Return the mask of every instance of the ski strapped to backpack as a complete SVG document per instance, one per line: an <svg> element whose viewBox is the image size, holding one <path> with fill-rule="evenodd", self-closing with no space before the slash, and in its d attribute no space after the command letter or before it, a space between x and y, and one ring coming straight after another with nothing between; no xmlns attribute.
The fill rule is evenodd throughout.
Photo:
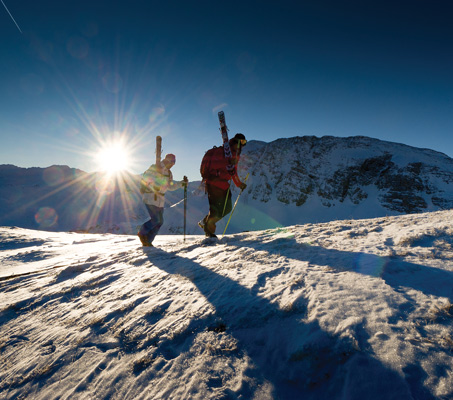
<svg viewBox="0 0 453 400"><path fill-rule="evenodd" d="M160 136L156 136L156 164L157 166L160 165L161 160L162 142L162 137Z"/></svg>
<svg viewBox="0 0 453 400"><path fill-rule="evenodd" d="M156 166L157 170L160 170L161 157L162 145L162 137L160 136L156 136ZM155 200L157 200L157 194L154 195Z"/></svg>
<svg viewBox="0 0 453 400"><path fill-rule="evenodd" d="M219 111L218 115L220 126L220 131L222 136L224 157L226 158L228 162L226 166L227 171L233 176L235 166L233 160L233 158L229 144L228 131L225 120L225 115L223 111ZM206 152L204 156L200 168L200 172L204 182L209 178L210 174L211 166L211 160L214 152L218 147L214 146L214 147Z"/></svg>
<svg viewBox="0 0 453 400"><path fill-rule="evenodd" d="M162 142L162 137L160 136L156 136L156 156L155 171L160 171L161 156ZM142 177L140 185L140 193L142 194L152 192L156 192L156 190L150 190L147 183L144 179L144 175L145 175L147 171L146 170ZM155 194L155 199L157 199L157 194Z"/></svg>
<svg viewBox="0 0 453 400"><path fill-rule="evenodd" d="M239 186L238 182L239 180L235 169L236 167L231 150L228 135L228 130L225 119L225 115L223 111L218 111L218 117L220 125L220 131L222 136L223 146L223 156L227 162L225 167L231 177L229 180L233 179L236 186ZM220 147L213 146L213 148L206 151L200 166L200 171L202 178L202 182L200 187L204 187L206 193L208 188L204 185L209 179L213 179L220 174L220 170L215 170L217 175L214 175L211 166L212 160L214 156L219 157ZM231 188L228 189L222 214L224 216L229 194Z"/></svg>
<svg viewBox="0 0 453 400"><path fill-rule="evenodd" d="M227 169L230 173L232 172L234 168L234 164L232 162L232 155L231 150L229 145L228 130L225 119L225 115L223 111L219 111L218 113L218 117L220 125L220 131L222 136L224 152L225 157L228 160Z"/></svg>

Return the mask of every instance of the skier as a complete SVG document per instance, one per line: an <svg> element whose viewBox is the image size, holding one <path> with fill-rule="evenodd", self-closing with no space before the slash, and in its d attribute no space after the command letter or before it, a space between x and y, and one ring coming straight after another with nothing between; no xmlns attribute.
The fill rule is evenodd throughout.
<svg viewBox="0 0 453 400"><path fill-rule="evenodd" d="M230 184L230 180L233 180L234 184L243 191L247 185L241 181L237 173L237 167L242 149L247 143L245 136L241 133L237 133L233 138L229 140L229 144L231 151L231 159L225 158L224 147L215 147L207 151L201 163L200 171L207 191L209 203L209 212L198 224L204 231L206 236L216 238L215 231L217 222L231 211L232 207Z"/></svg>
<svg viewBox="0 0 453 400"><path fill-rule="evenodd" d="M171 154L167 154L164 160L157 164L153 164L144 173L142 177L140 190L142 194L142 198L150 216L150 219L142 225L138 233L140 240L144 246L152 246L153 241L164 221L163 216L165 199L164 197L167 190L173 191L186 186L188 181L186 175L181 182L173 181L171 169L175 163L175 155Z"/></svg>

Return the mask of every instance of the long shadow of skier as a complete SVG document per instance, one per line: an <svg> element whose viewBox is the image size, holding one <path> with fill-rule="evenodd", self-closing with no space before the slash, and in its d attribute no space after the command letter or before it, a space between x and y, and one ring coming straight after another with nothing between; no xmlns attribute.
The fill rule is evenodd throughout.
<svg viewBox="0 0 453 400"><path fill-rule="evenodd" d="M213 271L209 265L205 266L173 253L167 253L157 249L148 255L149 261L158 268L170 274L183 276L189 279L206 299L216 308L216 315L224 324L226 333L231 335L238 341L240 353L244 352L253 362L246 374L256 383L254 388L265 387L270 382L275 390L271 395L281 399L310 398L322 398L375 399L390 398L407 399L412 398L411 393L412 388L395 372L387 368L374 357L370 350L363 350L344 339L332 335L322 330L317 322L301 322L306 310L303 306L289 311L281 310L279 306L256 294L256 290L250 290L231 279ZM367 336L362 327L358 324L355 328L357 335L366 347ZM246 391L242 395L250 398L257 395ZM185 341L193 341L195 333ZM304 299L297 304L304 304ZM191 345L186 343L184 349Z"/></svg>
<svg viewBox="0 0 453 400"><path fill-rule="evenodd" d="M240 246L266 251L271 254L279 254L291 259L306 262L313 265L326 266L335 271L351 271L361 274L382 278L389 285L398 291L403 287L408 287L418 290L425 294L448 298L453 302L453 273L442 269L404 261L399 257L383 257L368 253L337 250L299 242L291 236L290 238L278 238L266 244L255 241L241 240Z"/></svg>

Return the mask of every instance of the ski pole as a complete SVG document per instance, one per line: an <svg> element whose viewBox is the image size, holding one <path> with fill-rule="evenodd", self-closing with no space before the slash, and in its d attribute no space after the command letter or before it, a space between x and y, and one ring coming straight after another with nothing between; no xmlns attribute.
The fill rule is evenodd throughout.
<svg viewBox="0 0 453 400"><path fill-rule="evenodd" d="M227 229L227 228L231 219L235 209L238 203L240 197L243 191L243 189L242 189L237 198L230 214L230 216L225 227L222 237L222 239L225 234ZM249 174L248 172L244 180L244 184L246 182L249 176Z"/></svg>
<svg viewBox="0 0 453 400"><path fill-rule="evenodd" d="M225 215L225 211L228 200L229 192L230 192L230 188L229 186L225 200L223 211L221 216L223 217Z"/></svg>
<svg viewBox="0 0 453 400"><path fill-rule="evenodd" d="M184 243L186 239L186 223L187 205L187 193L188 179L185 175L183 180L184 180L185 185L184 186L184 229Z"/></svg>

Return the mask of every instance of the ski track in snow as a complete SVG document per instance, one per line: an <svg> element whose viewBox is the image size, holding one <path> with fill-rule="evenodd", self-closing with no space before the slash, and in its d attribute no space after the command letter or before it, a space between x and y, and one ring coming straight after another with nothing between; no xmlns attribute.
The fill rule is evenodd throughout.
<svg viewBox="0 0 453 400"><path fill-rule="evenodd" d="M14 228L0 228L0 397L7 399L27 398L40 399L321 399L447 399L453 397L453 306L453 229L449 226L453 212L444 211L416 215L312 224L231 235L214 245L203 245L201 236L189 236L184 244L180 236L158 236L155 248L141 248L137 237L125 236L45 232Z"/></svg>

